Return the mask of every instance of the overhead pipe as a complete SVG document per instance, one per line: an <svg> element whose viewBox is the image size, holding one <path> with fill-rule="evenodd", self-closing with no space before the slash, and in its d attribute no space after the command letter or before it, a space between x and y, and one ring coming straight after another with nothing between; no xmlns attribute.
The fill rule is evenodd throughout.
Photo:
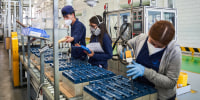
<svg viewBox="0 0 200 100"><path fill-rule="evenodd" d="M140 2L139 6L142 6L142 0L140 0Z"/></svg>

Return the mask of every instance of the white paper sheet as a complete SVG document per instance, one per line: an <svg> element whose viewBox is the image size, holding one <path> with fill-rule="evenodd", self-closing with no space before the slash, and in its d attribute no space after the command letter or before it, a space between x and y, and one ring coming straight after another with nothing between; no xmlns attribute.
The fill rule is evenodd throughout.
<svg viewBox="0 0 200 100"><path fill-rule="evenodd" d="M104 52L104 50L103 50L101 45L100 42L92 42L94 43L89 43L86 47L95 52Z"/></svg>

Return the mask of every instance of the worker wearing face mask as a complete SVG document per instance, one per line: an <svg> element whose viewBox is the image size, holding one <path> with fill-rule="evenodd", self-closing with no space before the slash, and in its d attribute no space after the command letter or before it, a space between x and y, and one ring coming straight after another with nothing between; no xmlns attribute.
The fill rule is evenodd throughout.
<svg viewBox="0 0 200 100"><path fill-rule="evenodd" d="M86 54L83 52L84 51L77 48L75 48L75 44L77 44L77 43L81 45L84 45L85 47L86 43L85 42L86 30L85 26L75 17L75 12L72 6L66 6L62 8L62 14L64 18L65 22L65 25L71 25L71 36L66 36L65 39L66 37L66 42L71 43L72 51L71 49L71 54L72 58L77 59L85 60L86 58Z"/></svg>
<svg viewBox="0 0 200 100"><path fill-rule="evenodd" d="M180 46L175 42L177 41L173 40L175 34L175 30L173 26L170 22L166 21L157 21L150 29L148 35L144 34L139 35L128 41L129 44L133 47L136 59L136 63L134 60L132 64L126 67L130 69L127 72L127 76L132 76L132 79L136 79L143 82L151 85L155 87L158 91L158 100L175 100L176 96L176 85L180 70L181 64L181 53Z"/></svg>
<svg viewBox="0 0 200 100"><path fill-rule="evenodd" d="M90 18L89 23L90 21L90 26L91 34L92 34L90 39L90 43L94 43L94 46L96 43L96 45L100 44L99 47L95 47L98 48L102 48L102 51L104 52L94 51L91 50L92 53L90 54L87 53L87 54L89 58L88 62L94 66L97 66L102 68L107 69L107 60L112 58L112 42L110 36L109 37L108 33L106 29L106 26L103 22L103 20L101 16L97 15L98 16L92 16L94 17Z"/></svg>

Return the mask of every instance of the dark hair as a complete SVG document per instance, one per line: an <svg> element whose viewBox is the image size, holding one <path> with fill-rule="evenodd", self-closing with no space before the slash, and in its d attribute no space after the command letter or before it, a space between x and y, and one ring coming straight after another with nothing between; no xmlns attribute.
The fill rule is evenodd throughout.
<svg viewBox="0 0 200 100"><path fill-rule="evenodd" d="M155 24L154 23L150 29L149 34L150 37L164 45L168 45L170 41L174 38L175 32L174 26L170 23L171 22L161 20L162 21L157 21Z"/></svg>
<svg viewBox="0 0 200 100"><path fill-rule="evenodd" d="M107 31L105 23L103 21L103 19L100 15L96 15L96 16L91 17L89 21L91 23L97 24L101 31L100 35L98 36L98 40L100 43L102 47L103 45L103 40L104 34L108 34L109 38L111 39ZM92 35L90 41L94 39L93 38L96 36L94 35ZM104 23L99 24L101 23L98 22L102 22ZM97 20L99 19L99 21ZM98 19L97 18L98 16Z"/></svg>
<svg viewBox="0 0 200 100"><path fill-rule="evenodd" d="M77 17L75 15L75 11L74 11L71 13L69 14L74 14L74 17Z"/></svg>
<svg viewBox="0 0 200 100"><path fill-rule="evenodd" d="M74 17L77 17L75 15L75 11L72 12L65 15L66 17L66 15L70 14L74 14ZM66 13L64 12L62 12L63 15ZM64 16L63 16L63 17L64 17Z"/></svg>
<svg viewBox="0 0 200 100"><path fill-rule="evenodd" d="M72 15L73 14L74 14L74 18L75 16L76 18L75 11L74 11L70 13L68 13Z"/></svg>

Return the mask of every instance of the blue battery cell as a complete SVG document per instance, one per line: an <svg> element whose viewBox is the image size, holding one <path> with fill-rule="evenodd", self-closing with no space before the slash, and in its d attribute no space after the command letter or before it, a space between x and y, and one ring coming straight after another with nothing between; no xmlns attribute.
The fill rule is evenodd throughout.
<svg viewBox="0 0 200 100"><path fill-rule="evenodd" d="M111 99L122 100L131 100L147 95L152 94L157 92L157 90L151 86L137 81L134 81L134 90L132 90L131 85L131 84L130 80L124 77L119 75L120 76L115 76L98 80L92 81L88 83L90 84L84 87L84 91L86 92L98 100L102 100L103 99L102 96L107 99Z"/></svg>
<svg viewBox="0 0 200 100"><path fill-rule="evenodd" d="M86 82L87 82L100 79L111 77L116 75L114 73L98 67L97 66L85 65L81 65L78 67L71 67L67 69L67 70L62 73L63 75L64 76L70 80L75 84ZM99 71L100 70L102 71Z"/></svg>

